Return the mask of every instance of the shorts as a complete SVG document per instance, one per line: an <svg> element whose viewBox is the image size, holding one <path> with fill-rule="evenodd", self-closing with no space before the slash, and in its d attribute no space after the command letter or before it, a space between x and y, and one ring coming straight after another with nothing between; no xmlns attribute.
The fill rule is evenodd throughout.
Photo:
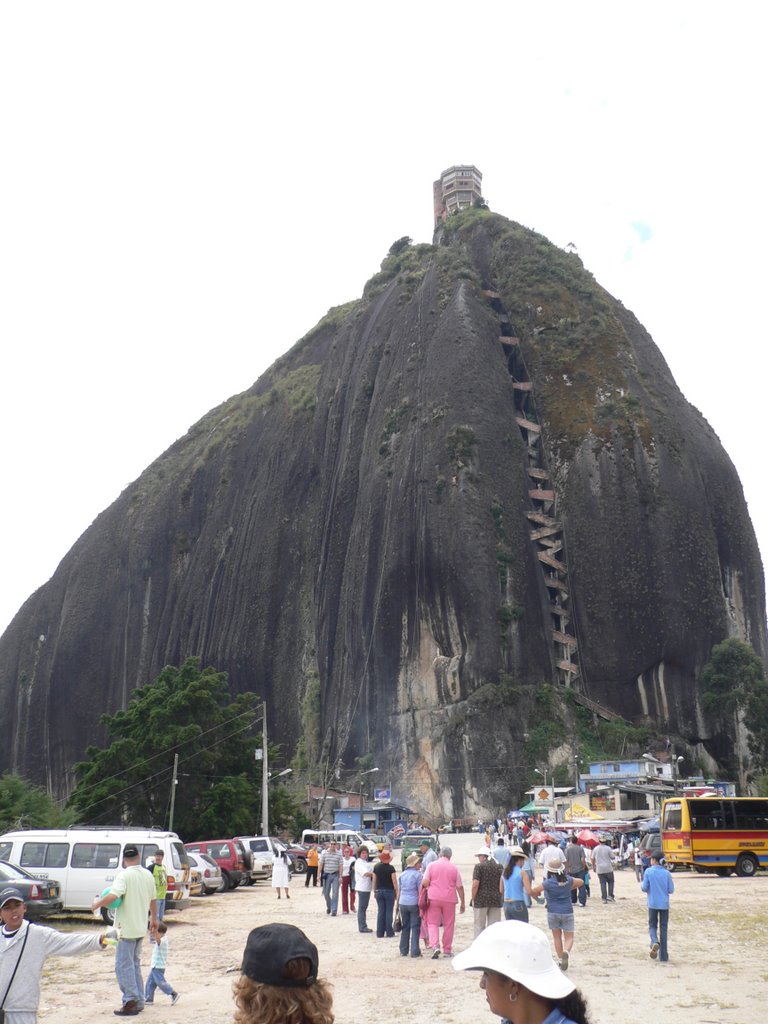
<svg viewBox="0 0 768 1024"><path fill-rule="evenodd" d="M574 932L574 913L564 914L560 914L548 912L547 916L548 922L548 926L551 931L557 930L561 930L565 932Z"/></svg>

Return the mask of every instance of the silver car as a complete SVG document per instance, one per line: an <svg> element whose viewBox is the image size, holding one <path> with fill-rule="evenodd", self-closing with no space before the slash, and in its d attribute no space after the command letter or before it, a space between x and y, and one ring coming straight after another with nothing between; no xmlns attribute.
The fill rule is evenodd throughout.
<svg viewBox="0 0 768 1024"><path fill-rule="evenodd" d="M187 851L188 857L193 867L200 872L204 895L209 895L216 892L223 891L226 886L221 868L215 860L206 854Z"/></svg>

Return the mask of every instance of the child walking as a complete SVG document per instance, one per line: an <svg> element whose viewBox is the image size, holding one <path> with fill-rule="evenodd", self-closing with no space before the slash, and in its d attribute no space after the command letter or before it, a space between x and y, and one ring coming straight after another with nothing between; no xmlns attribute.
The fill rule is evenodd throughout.
<svg viewBox="0 0 768 1024"><path fill-rule="evenodd" d="M165 979L165 970L168 958L168 940L166 936L167 926L164 921L160 921L157 926L157 937L153 945L150 972L148 976L145 988L145 1003L153 1003L155 989L159 988L162 992L171 996L171 1005L175 1005L181 997Z"/></svg>

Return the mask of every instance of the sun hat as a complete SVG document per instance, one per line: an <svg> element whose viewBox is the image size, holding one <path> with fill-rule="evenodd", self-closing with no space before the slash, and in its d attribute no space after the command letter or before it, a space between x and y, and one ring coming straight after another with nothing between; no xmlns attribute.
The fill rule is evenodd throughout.
<svg viewBox="0 0 768 1024"><path fill-rule="evenodd" d="M318 952L316 947L299 928L292 925L280 923L272 923L255 928L248 935L241 968L242 973L255 982L281 987L305 988L317 981L318 967ZM285 969L288 962L300 958L309 959L311 966L310 974L306 979L298 980L286 977Z"/></svg>
<svg viewBox="0 0 768 1024"><path fill-rule="evenodd" d="M519 921L509 920L492 924L483 930L468 949L454 956L452 962L455 970L485 970L494 972L516 981L532 992L549 999L557 1000L573 992L576 987L561 971L552 959L548 938L538 927Z"/></svg>
<svg viewBox="0 0 768 1024"><path fill-rule="evenodd" d="M24 904L25 900L23 894L16 887L7 887L0 891L0 909L5 906L6 903L12 900L16 900Z"/></svg>
<svg viewBox="0 0 768 1024"><path fill-rule="evenodd" d="M383 849L379 855L379 860L385 863L389 862L391 859L391 854L389 850Z"/></svg>
<svg viewBox="0 0 768 1024"><path fill-rule="evenodd" d="M546 862L544 866L548 872L562 873L564 870L564 862L561 856L551 856Z"/></svg>
<svg viewBox="0 0 768 1024"><path fill-rule="evenodd" d="M479 857L480 856L490 857L491 850L486 846L484 846L476 852L475 856Z"/></svg>
<svg viewBox="0 0 768 1024"><path fill-rule="evenodd" d="M511 857L526 857L525 853L520 846L515 845L510 847L509 850Z"/></svg>
<svg viewBox="0 0 768 1024"><path fill-rule="evenodd" d="M406 859L406 867L413 867L419 863L421 858L418 853L411 853Z"/></svg>

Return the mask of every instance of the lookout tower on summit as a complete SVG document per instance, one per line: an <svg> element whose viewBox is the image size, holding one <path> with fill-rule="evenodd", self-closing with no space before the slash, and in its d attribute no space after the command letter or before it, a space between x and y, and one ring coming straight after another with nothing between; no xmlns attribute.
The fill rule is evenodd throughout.
<svg viewBox="0 0 768 1024"><path fill-rule="evenodd" d="M473 165L455 165L443 171L439 179L433 183L434 214L436 226L445 221L449 215L471 206L476 199L482 199L482 173Z"/></svg>

